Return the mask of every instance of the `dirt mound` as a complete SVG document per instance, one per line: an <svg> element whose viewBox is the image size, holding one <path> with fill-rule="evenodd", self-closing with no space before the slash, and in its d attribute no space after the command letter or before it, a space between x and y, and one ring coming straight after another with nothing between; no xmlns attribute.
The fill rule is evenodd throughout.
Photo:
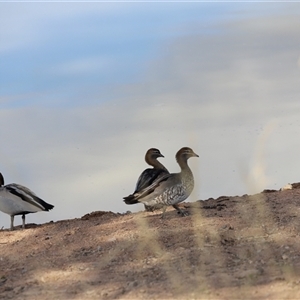
<svg viewBox="0 0 300 300"><path fill-rule="evenodd" d="M108 218L115 217L120 215L122 215L118 213L114 213L110 211L109 212L103 211L94 211L96 212L89 213L81 217L82 220L88 220L92 218L95 218L104 216Z"/></svg>
<svg viewBox="0 0 300 300"><path fill-rule="evenodd" d="M181 203L191 214L187 217L179 217L173 208L169 208L164 220L160 219L160 211L121 214L101 211L88 214L78 219L66 220L39 225L30 224L26 230L0 231L0 299L175 299L300 299L300 267L300 185L292 184L290 189L275 191L266 190L256 195L227 196L190 203Z"/></svg>

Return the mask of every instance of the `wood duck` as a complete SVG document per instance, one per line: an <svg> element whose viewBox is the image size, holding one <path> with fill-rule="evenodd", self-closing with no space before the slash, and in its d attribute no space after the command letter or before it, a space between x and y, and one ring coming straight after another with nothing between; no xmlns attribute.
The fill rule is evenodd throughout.
<svg viewBox="0 0 300 300"><path fill-rule="evenodd" d="M145 158L146 163L151 166L153 166L153 168L151 168L145 169L139 177L137 181L134 193L129 195L129 196L123 198L126 204L127 202L134 202L136 198L139 197L140 193L147 188L155 181L161 177L167 174L169 174L168 170L157 160L157 158L162 157L164 157L158 149L154 148L150 148L146 153ZM150 206L145 205L145 209L148 211L153 211L154 208Z"/></svg>

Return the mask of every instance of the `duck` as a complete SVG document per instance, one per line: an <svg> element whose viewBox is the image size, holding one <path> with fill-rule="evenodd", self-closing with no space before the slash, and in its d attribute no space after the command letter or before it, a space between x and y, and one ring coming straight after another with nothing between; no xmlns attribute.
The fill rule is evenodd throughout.
<svg viewBox="0 0 300 300"><path fill-rule="evenodd" d="M188 164L188 159L192 157L200 157L190 147L183 147L176 153L175 158L181 170L179 173L173 173L165 174L153 182L153 183L143 190L135 198L124 199L125 203L130 205L137 203L142 203L147 206L155 208L155 209L162 208L162 213L161 218L164 218L166 210L168 206L173 206L181 216L187 216L188 212L179 208L178 204L182 202L188 198L194 189L194 179L193 174Z"/></svg>
<svg viewBox="0 0 300 300"><path fill-rule="evenodd" d="M10 184L4 185L4 178L1 172L0 175L0 211L9 215L10 215L11 219L10 230L14 230L14 215L22 215L22 228L25 229L25 215L30 213L34 213L40 211L48 211L54 208L54 206L46 202L40 198L33 192L28 188L19 184L12 183Z"/></svg>
<svg viewBox="0 0 300 300"><path fill-rule="evenodd" d="M147 188L155 181L163 176L167 174L169 174L169 172L165 166L160 162L157 159L161 157L164 158L164 156L160 151L159 149L155 148L152 148L148 149L145 155L145 162L149 165L153 167L154 168L148 168L143 171L139 177L137 181L135 189L133 193L123 198L125 202L134 202L137 197L139 197L140 193ZM148 211L153 211L154 207L149 206L145 205L145 210Z"/></svg>

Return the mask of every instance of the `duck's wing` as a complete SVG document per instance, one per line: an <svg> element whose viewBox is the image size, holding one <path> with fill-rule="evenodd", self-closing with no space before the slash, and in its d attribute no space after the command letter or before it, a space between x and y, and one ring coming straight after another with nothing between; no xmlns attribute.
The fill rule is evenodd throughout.
<svg viewBox="0 0 300 300"><path fill-rule="evenodd" d="M123 198L125 203L128 204L133 204L138 203L143 201L140 200L144 197L148 196L153 193L158 189L159 189L160 185L162 185L169 179L172 174L168 173L160 176L151 184L142 190L133 194Z"/></svg>
<svg viewBox="0 0 300 300"><path fill-rule="evenodd" d="M166 174L169 174L169 172L163 169L157 169L151 168L153 169L147 168L149 169L144 170L138 179L134 193L134 194L139 192L150 186L154 182L160 177L161 177Z"/></svg>
<svg viewBox="0 0 300 300"><path fill-rule="evenodd" d="M185 188L182 184L183 183L179 183L174 185L169 186L167 185L163 185L154 190L152 195L149 197L141 198L140 201L146 205L150 206L163 205L175 205L175 206L179 203L185 200L188 196L188 195ZM178 210L176 207L175 208Z"/></svg>
<svg viewBox="0 0 300 300"><path fill-rule="evenodd" d="M13 183L5 186L5 189L10 193L16 196L22 200L31 204L42 210L47 211L53 208L54 207L53 205L49 204L37 196L36 195L36 194L26 187L18 184Z"/></svg>

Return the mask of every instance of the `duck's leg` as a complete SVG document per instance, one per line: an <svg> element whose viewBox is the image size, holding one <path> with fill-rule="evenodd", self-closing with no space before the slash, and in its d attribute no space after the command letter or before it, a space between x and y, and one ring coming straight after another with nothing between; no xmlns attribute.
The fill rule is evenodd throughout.
<svg viewBox="0 0 300 300"><path fill-rule="evenodd" d="M177 211L178 214L181 214L181 216L187 216L190 214L185 210L180 209L178 205L176 204L173 205L173 206Z"/></svg>
<svg viewBox="0 0 300 300"><path fill-rule="evenodd" d="M22 228L25 229L25 214L22 214Z"/></svg>
<svg viewBox="0 0 300 300"><path fill-rule="evenodd" d="M161 219L164 219L166 210L167 208L167 206L164 206L162 212Z"/></svg>
<svg viewBox="0 0 300 300"><path fill-rule="evenodd" d="M11 221L10 230L14 230L14 215L9 216L11 217Z"/></svg>
<svg viewBox="0 0 300 300"><path fill-rule="evenodd" d="M149 206L145 204L144 207L145 207L145 211L152 212L156 209L152 206Z"/></svg>

